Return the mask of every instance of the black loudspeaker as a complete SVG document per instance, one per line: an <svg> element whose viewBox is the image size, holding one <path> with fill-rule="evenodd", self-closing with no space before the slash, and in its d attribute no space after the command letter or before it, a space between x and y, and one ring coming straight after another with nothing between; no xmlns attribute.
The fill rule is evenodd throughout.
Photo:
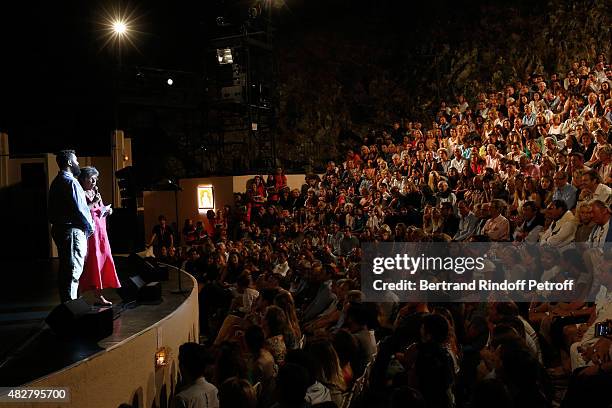
<svg viewBox="0 0 612 408"><path fill-rule="evenodd" d="M93 308L82 299L76 299L64 303L53 309L47 317L45 321L55 333L62 336L101 339L112 335L113 331L113 312L111 307L103 308Z"/></svg>
<svg viewBox="0 0 612 408"><path fill-rule="evenodd" d="M157 303L161 301L161 286L160 282L151 282L147 283L140 275L130 277L126 280L122 282L122 287L117 290L124 302L138 301L140 303Z"/></svg>
<svg viewBox="0 0 612 408"><path fill-rule="evenodd" d="M110 244L114 253L121 253L126 254L131 252L144 250L145 243L144 218L144 212L131 208L117 208L113 210L113 214L107 218L107 226Z"/></svg>
<svg viewBox="0 0 612 408"><path fill-rule="evenodd" d="M143 258L133 252L128 258L129 268L130 272L139 274L145 282L168 281L169 279L169 272L167 267L157 264L154 258Z"/></svg>

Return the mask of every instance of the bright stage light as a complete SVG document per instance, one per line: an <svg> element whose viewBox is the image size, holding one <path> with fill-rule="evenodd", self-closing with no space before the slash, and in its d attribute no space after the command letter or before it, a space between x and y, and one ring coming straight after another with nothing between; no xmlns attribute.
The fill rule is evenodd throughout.
<svg viewBox="0 0 612 408"><path fill-rule="evenodd" d="M167 80L167 84L170 86L174 85L173 84L173 80L172 78L168 78Z"/></svg>
<svg viewBox="0 0 612 408"><path fill-rule="evenodd" d="M112 23L112 28L114 33L118 35L123 35L127 33L128 28L125 22L124 22L120 20L117 20Z"/></svg>
<svg viewBox="0 0 612 408"><path fill-rule="evenodd" d="M115 8L103 8L100 13L100 21L98 22L100 35L100 39L102 40L101 49L109 47L117 56L119 61L123 49L127 47L138 49L136 46L137 36L142 33L139 30L139 18L135 9L113 7Z"/></svg>

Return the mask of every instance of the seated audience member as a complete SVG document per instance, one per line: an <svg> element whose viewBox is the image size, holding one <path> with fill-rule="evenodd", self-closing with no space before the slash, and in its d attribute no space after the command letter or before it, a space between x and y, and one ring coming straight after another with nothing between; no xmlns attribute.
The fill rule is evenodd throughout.
<svg viewBox="0 0 612 408"><path fill-rule="evenodd" d="M352 384L354 379L355 380L353 367L358 365L357 364L358 343L354 336L347 330L341 329L335 333L333 340L333 344L338 356L344 382L347 385Z"/></svg>
<svg viewBox="0 0 612 408"><path fill-rule="evenodd" d="M259 292L253 288L253 282L252 284L250 273L245 271L237 278L236 285L235 296L232 303L231 309L245 314L250 312L254 301L258 298Z"/></svg>
<svg viewBox="0 0 612 408"><path fill-rule="evenodd" d="M343 407L344 397L347 388L338 356L332 344L326 340L318 340L308 344L306 351L309 355L312 361L314 372L314 376L316 380L328 388L330 392L332 401L339 407Z"/></svg>
<svg viewBox="0 0 612 408"><path fill-rule="evenodd" d="M314 290L316 291L313 298L306 303L303 309L302 320L303 323L307 323L316 318L328 308L336 298L331 289L332 270L327 266L317 262L312 267L308 285Z"/></svg>
<svg viewBox="0 0 612 408"><path fill-rule="evenodd" d="M174 399L174 407L178 408L199 407L207 407L214 408L219 407L217 388L213 385L207 382L204 376L206 365L203 346L195 343L185 343L179 347L179 368L181 375L182 384Z"/></svg>
<svg viewBox="0 0 612 408"><path fill-rule="evenodd" d="M546 208L546 217L552 221L550 225L542 234L540 238L541 245L547 245L554 246L558 248L563 248L569 246L574 242L575 234L578 225L575 216L568 210L567 205L564 200L555 200Z"/></svg>
<svg viewBox="0 0 612 408"><path fill-rule="evenodd" d="M277 375L278 367L271 353L265 347L265 337L264 332L260 326L252 325L246 331L244 336L246 345L250 354L247 366L249 377L253 383L268 383Z"/></svg>
<svg viewBox="0 0 612 408"><path fill-rule="evenodd" d="M305 369L308 375L306 392L304 398L305 402L311 406L326 406L323 404L333 404L331 393L328 387L317 380L315 365L315 363L307 352L303 350L293 350L288 353L286 364L295 364Z"/></svg>
<svg viewBox="0 0 612 408"><path fill-rule="evenodd" d="M553 191L553 200L563 200L567 206L568 209L573 209L576 205L576 200L578 200L578 190L572 185L567 182L567 173L563 170L558 170L553 177L553 183L555 187Z"/></svg>
<svg viewBox="0 0 612 408"><path fill-rule="evenodd" d="M197 233L196 226L193 221L193 219L186 219L183 227L182 236L184 244L188 246L194 245L198 239Z"/></svg>
<svg viewBox="0 0 612 408"><path fill-rule="evenodd" d="M501 200L497 199L492 201L490 207L490 217L484 225L482 233L487 236L493 241L505 241L509 240L510 226L508 219L502 215L506 204Z"/></svg>
<svg viewBox="0 0 612 408"><path fill-rule="evenodd" d="M257 396L255 390L248 381L235 377L231 377L223 382L220 386L218 394L219 404L219 408L257 408Z"/></svg>
<svg viewBox="0 0 612 408"><path fill-rule="evenodd" d="M592 200L598 200L608 204L611 201L612 195L612 188L609 187L601 182L601 177L595 170L591 170L584 173L581 178L581 190L579 200L588 202Z"/></svg>
<svg viewBox="0 0 612 408"><path fill-rule="evenodd" d="M471 210L466 200L460 200L457 205L460 217L457 233L453 237L453 241L464 241L476 232L478 221L478 219L475 214Z"/></svg>
<svg viewBox="0 0 612 408"><path fill-rule="evenodd" d="M594 344L590 351L585 350L585 354L589 355L591 365L577 370L571 376L567 391L561 405L562 408L577 408L585 406L609 406L612 402L612 394L605 391L612 380L612 339L609 337L600 337Z"/></svg>
<svg viewBox="0 0 612 408"><path fill-rule="evenodd" d="M587 240L587 245L593 248L603 248L606 243L612 242L612 209L603 202L599 200L595 200L590 203L591 213L591 220L594 222L594 226Z"/></svg>
<svg viewBox="0 0 612 408"><path fill-rule="evenodd" d="M283 310L276 306L269 306L266 310L263 320L263 329L266 336L266 348L270 351L278 365L282 365L283 363L288 349L293 349L297 343L289 327L286 316Z"/></svg>
<svg viewBox="0 0 612 408"><path fill-rule="evenodd" d="M540 234L545 223L544 215L539 210L534 201L528 201L523 204L521 212L522 214L523 223L519 226L515 232L514 237L516 241L527 242L531 243L536 242L540 239Z"/></svg>
<svg viewBox="0 0 612 408"><path fill-rule="evenodd" d="M601 273L599 277L601 286L600 290L597 295L595 307L587 323L587 328L577 341L571 345L570 350L571 367L572 371L582 367L597 365L598 361L593 361L593 355L592 353L593 347L600 339L596 336L595 329L596 324L612 320L612 273ZM612 257L609 251L601 267L608 267L612 266Z"/></svg>
<svg viewBox="0 0 612 408"><path fill-rule="evenodd" d="M354 367L355 371L361 374L366 366L377 352L376 343L373 330L369 330L368 323L369 319L368 312L364 304L360 303L353 303L348 307L346 326L357 341L358 347L359 363L359 367Z"/></svg>
<svg viewBox="0 0 612 408"><path fill-rule="evenodd" d="M229 378L235 377L243 379L247 379L248 374L245 355L243 354L241 344L240 345L236 339L231 341L225 341L220 344L216 350L216 354L214 370L214 383L219 385Z"/></svg>
<svg viewBox="0 0 612 408"><path fill-rule="evenodd" d="M452 237L457 233L459 226L459 220L454 213L453 206L450 202L443 202L440 208L442 219L442 227L438 231L438 232L446 234Z"/></svg>
<svg viewBox="0 0 612 408"><path fill-rule="evenodd" d="M302 347L302 343L303 337L298 318L293 297L291 293L282 289L275 297L273 302L275 306L277 306L283 310L287 318L288 324L294 338L297 340L296 347Z"/></svg>
<svg viewBox="0 0 612 408"><path fill-rule="evenodd" d="M307 390L309 385L309 374L306 368L296 364L289 363L280 368L278 379L278 403L272 406L275 408L306 408L311 405L307 403L305 399Z"/></svg>
<svg viewBox="0 0 612 408"><path fill-rule="evenodd" d="M455 403L452 388L455 382L455 372L452 359L444 345L447 341L449 336L449 328L447 320L441 315L430 314L423 317L421 324L421 337L419 343L414 343L405 350L401 361L407 371L409 385L417 389L422 393L427 406L436 407L453 407Z"/></svg>
<svg viewBox="0 0 612 408"><path fill-rule="evenodd" d="M329 309L317 318L304 325L304 330L310 333L314 333L321 329L326 330L337 323L342 316L347 297L348 292L352 290L355 284L351 279L340 279L333 283L332 290L336 297L336 302L333 302Z"/></svg>
<svg viewBox="0 0 612 408"><path fill-rule="evenodd" d="M589 238L592 232L595 225L592 221L592 215L591 208L590 204L584 202L577 206L576 211L576 216L578 219L578 224L575 236L575 241L578 245L578 243L585 243Z"/></svg>
<svg viewBox="0 0 612 408"><path fill-rule="evenodd" d="M489 304L489 314L488 318L491 323L496 324L512 318L517 318L523 326L521 332L523 335L523 339L525 343L529 348L533 355L538 361L542 361L542 355L537 333L533 328L529 322L519 315L519 310L517 306L514 302L498 302Z"/></svg>

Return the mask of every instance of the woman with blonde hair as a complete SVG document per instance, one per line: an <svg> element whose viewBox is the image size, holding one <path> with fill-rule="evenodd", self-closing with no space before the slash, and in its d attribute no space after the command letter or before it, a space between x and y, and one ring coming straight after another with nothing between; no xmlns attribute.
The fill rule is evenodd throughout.
<svg viewBox="0 0 612 408"><path fill-rule="evenodd" d="M283 310L277 306L273 305L267 307L262 322L262 326L265 336L265 346L274 358L275 362L279 365L283 365L288 349L295 349L296 340L293 336L293 333L288 323L287 318Z"/></svg>
<svg viewBox="0 0 612 408"><path fill-rule="evenodd" d="M563 132L563 125L561 122L561 116L558 114L554 114L556 115L553 115L551 127L549 128L548 133L550 135L561 135Z"/></svg>
<svg viewBox="0 0 612 408"><path fill-rule="evenodd" d="M290 292L286 291L281 291L274 299L274 304L284 311L286 316L289 327L295 339L300 340L302 336L298 318L297 317L294 300Z"/></svg>
<svg viewBox="0 0 612 408"><path fill-rule="evenodd" d="M347 389L337 352L329 341L325 340L315 340L314 342L310 342L306 350L312 359L313 369L315 379L329 389L332 400L338 407L342 407Z"/></svg>
<svg viewBox="0 0 612 408"><path fill-rule="evenodd" d="M423 231L427 234L431 234L437 231L442 225L442 221L439 210L429 204L424 207L423 218Z"/></svg>

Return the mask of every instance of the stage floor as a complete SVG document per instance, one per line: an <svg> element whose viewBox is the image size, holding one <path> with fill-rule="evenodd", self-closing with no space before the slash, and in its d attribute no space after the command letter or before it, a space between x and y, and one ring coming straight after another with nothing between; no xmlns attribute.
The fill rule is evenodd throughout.
<svg viewBox="0 0 612 408"><path fill-rule="evenodd" d="M184 300L186 295L170 293L178 287L178 278L175 272L171 271L169 281L162 282L162 302L154 305L142 304L122 304L121 299L113 290L105 290L105 297L113 302L114 322L113 335L97 342L82 340L61 338L51 331L44 322L45 317L59 302L56 285L57 267L57 260L0 262L0 269L4 271L5 282L0 287L0 385L5 386L21 385L69 366L104 350L112 347L156 323L174 311ZM123 257L116 257L115 261L120 274L130 274L127 259ZM182 276L181 283L183 288L190 291L193 287L192 281L186 276ZM86 294L84 298L92 303L91 295Z"/></svg>

